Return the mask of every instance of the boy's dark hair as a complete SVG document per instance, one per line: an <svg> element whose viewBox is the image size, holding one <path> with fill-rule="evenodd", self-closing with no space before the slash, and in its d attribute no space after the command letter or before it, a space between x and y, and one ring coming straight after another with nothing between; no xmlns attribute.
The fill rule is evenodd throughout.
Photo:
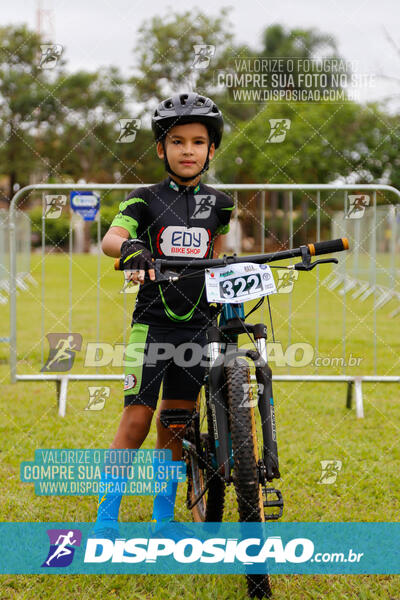
<svg viewBox="0 0 400 600"><path fill-rule="evenodd" d="M216 149L220 144L223 132L223 119L222 114L215 103L209 98L193 92L188 93L177 94L159 103L153 114L152 121L152 127L156 141L161 141L164 148L164 159L166 170L184 180L190 180L207 170L209 165L208 155L211 144L214 143ZM205 125L209 134L209 140L207 158L203 167L199 173L194 176L184 177L178 175L172 171L167 159L165 147L165 137L169 131L173 126L197 122Z"/></svg>

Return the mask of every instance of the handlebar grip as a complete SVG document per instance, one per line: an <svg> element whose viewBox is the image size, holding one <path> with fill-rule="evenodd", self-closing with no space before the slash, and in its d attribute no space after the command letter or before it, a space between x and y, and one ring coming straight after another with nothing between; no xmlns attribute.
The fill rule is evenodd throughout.
<svg viewBox="0 0 400 600"><path fill-rule="evenodd" d="M122 259L118 258L116 260L115 258L114 265L114 270L124 270L122 269L121 268L121 260Z"/></svg>
<svg viewBox="0 0 400 600"><path fill-rule="evenodd" d="M320 242L317 242L313 244L308 244L309 251L312 256L316 256L329 253L341 251L349 249L349 243L347 238L340 238L338 239Z"/></svg>

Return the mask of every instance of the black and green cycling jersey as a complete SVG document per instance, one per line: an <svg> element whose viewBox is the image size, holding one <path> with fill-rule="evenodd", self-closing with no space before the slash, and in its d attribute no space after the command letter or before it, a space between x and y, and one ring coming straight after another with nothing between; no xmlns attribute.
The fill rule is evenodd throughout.
<svg viewBox="0 0 400 600"><path fill-rule="evenodd" d="M198 259L212 256L214 239L217 235L228 231L230 219L234 205L231 197L201 182L195 186L178 185L170 176L158 184L134 190L119 206L120 211L113 220L112 226L122 227L128 231L130 238L140 239L150 250L155 258L171 257L188 259L192 258L194 262ZM204 326L208 321L209 313L204 281L204 275L172 283L156 284L145 284L141 286L137 296L132 322L152 324L171 324L198 327Z"/></svg>

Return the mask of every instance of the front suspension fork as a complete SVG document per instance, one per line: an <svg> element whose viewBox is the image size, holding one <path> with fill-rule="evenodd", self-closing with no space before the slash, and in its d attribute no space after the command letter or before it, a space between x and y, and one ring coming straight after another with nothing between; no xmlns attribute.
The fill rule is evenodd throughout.
<svg viewBox="0 0 400 600"><path fill-rule="evenodd" d="M228 411L224 394L225 388L224 362L221 358L218 339L219 335L218 329L211 332L211 337L214 333L215 338L210 340L209 351L210 366L208 378L209 390L209 405L211 410L217 463L220 467L220 471L223 475L226 483L230 483L230 473L231 469L230 458L229 428L228 423Z"/></svg>
<svg viewBox="0 0 400 600"><path fill-rule="evenodd" d="M266 520L275 520L281 518L283 511L283 498L280 490L272 487L267 487L266 482L270 482L275 478L280 478L274 405L272 386L272 372L267 362L266 333L266 327L261 324L254 326L254 333L256 340L257 351L258 356L253 356L256 367L256 376L258 392L258 407L261 419L263 435L263 461L259 461L259 466L260 482L264 487L264 506L267 510L277 508L279 511L265 512L265 516Z"/></svg>
<svg viewBox="0 0 400 600"><path fill-rule="evenodd" d="M267 362L266 338L257 336L256 341L259 356L254 358L256 366L255 370L258 390L258 407L261 419L263 435L263 455L266 472L265 477L269 481L275 478L280 478L278 454L275 416L272 386L272 372Z"/></svg>

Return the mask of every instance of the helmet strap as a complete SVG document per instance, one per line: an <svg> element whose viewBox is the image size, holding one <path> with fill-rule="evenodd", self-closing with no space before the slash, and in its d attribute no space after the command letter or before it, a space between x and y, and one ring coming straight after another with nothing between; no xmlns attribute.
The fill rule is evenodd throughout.
<svg viewBox="0 0 400 600"><path fill-rule="evenodd" d="M209 153L212 142L212 140L209 141L206 160L201 170L197 174L190 176L183 176L179 175L173 171L168 162L166 149L165 144L165 137L161 141L163 146L164 152L164 163L166 171L171 174L183 181L189 181L194 179L209 169Z"/></svg>

